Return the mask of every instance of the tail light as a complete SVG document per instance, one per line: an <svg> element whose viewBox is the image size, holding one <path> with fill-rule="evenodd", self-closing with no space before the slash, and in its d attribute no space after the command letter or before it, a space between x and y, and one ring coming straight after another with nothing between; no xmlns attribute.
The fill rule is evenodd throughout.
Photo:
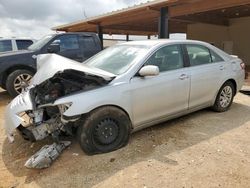
<svg viewBox="0 0 250 188"><path fill-rule="evenodd" d="M245 67L245 63L241 62L240 65L243 71L244 69L245 71L246 65Z"/></svg>

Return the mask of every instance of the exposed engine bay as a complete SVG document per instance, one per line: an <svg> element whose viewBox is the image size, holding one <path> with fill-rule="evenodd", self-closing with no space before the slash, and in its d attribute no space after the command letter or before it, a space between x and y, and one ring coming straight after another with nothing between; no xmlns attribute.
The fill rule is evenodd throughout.
<svg viewBox="0 0 250 188"><path fill-rule="evenodd" d="M58 73L48 80L45 81L31 90L32 95L33 95L35 102L37 106L54 102L54 101L60 97L62 97L80 91L85 91L106 85L109 82L98 76L90 75L88 75L80 71L72 70L67 70Z"/></svg>

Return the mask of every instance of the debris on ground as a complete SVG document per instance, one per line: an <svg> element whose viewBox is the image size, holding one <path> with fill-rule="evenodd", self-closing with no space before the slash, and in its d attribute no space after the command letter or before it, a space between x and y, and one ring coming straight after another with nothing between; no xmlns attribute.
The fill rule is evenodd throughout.
<svg viewBox="0 0 250 188"><path fill-rule="evenodd" d="M71 144L71 142L69 141L60 141L57 145L57 143L50 144L52 145L47 145L43 146L40 150L28 159L25 164L25 167L30 168L32 168L41 169L50 167L53 161L55 161L55 159L59 157L59 156L65 148Z"/></svg>

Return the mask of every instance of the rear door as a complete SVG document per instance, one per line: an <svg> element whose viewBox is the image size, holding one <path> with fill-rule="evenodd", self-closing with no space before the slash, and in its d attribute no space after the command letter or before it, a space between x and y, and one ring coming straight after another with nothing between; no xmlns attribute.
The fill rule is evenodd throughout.
<svg viewBox="0 0 250 188"><path fill-rule="evenodd" d="M138 126L145 123L163 118L169 115L176 114L180 112L184 111L188 109L188 101L189 95L190 79L188 71L184 64L182 53L181 45L171 45L162 48L155 52L147 61L144 65L154 65L159 67L160 73L158 76L150 77L143 77L135 76L131 81L133 114L134 120L134 124Z"/></svg>
<svg viewBox="0 0 250 188"><path fill-rule="evenodd" d="M186 48L189 59L190 65L191 82L190 95L189 104L189 108L193 108L204 105L211 105L214 98L220 87L225 74L225 63L223 59L217 54L206 47L201 45L191 44L186 44Z"/></svg>

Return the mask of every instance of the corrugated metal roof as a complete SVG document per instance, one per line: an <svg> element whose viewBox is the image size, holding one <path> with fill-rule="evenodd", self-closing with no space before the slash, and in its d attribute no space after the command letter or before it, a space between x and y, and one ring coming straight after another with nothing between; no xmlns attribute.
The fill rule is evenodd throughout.
<svg viewBox="0 0 250 188"><path fill-rule="evenodd" d="M153 7L158 5L159 6L163 4L174 3L179 1L177 0L155 0L151 1L148 1L144 3L137 4L133 6L128 6L130 7L120 9L115 11L109 12L104 14L89 18L81 20L67 24L62 25L58 26L52 28L52 30L58 30L69 27L76 25L82 24L85 23L98 21L104 18L106 18L115 15L123 13L127 13L128 12L137 10L142 9L148 7Z"/></svg>

